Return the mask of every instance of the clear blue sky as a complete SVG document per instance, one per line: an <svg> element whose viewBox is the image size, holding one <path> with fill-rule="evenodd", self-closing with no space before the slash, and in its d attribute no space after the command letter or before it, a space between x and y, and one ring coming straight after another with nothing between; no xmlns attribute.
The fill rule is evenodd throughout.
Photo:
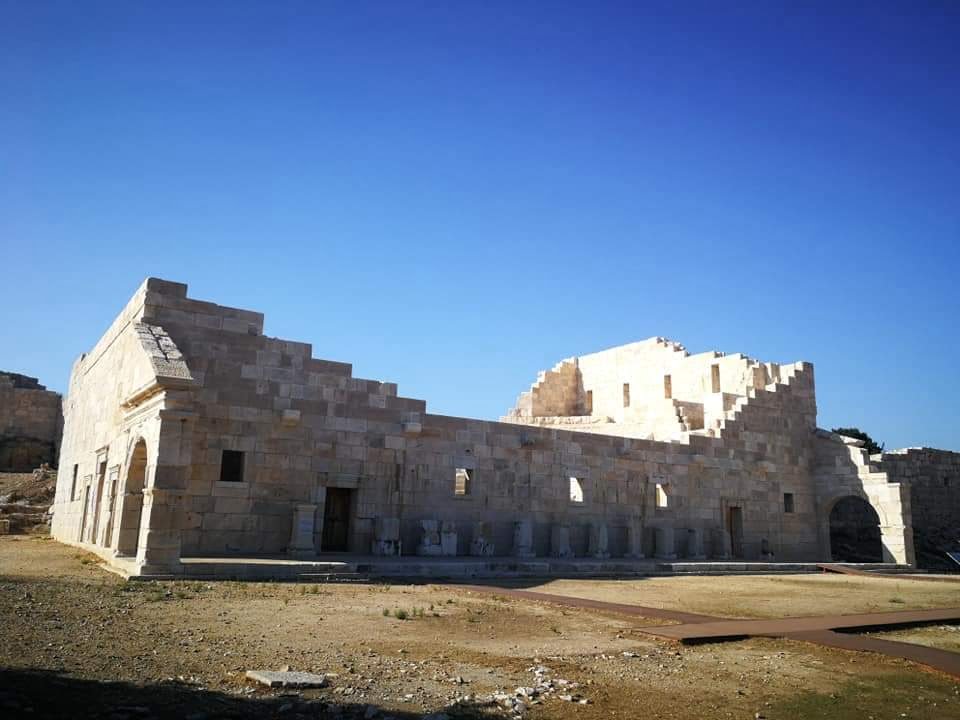
<svg viewBox="0 0 960 720"><path fill-rule="evenodd" d="M816 364L821 426L858 425L891 447L924 444L960 450L960 248L960 5L953 2L724 2L684 3L436 2L1 2L0 14L0 368L26 372L64 391L73 358L90 348L144 277L152 275L189 283L193 297L265 311L267 334L314 343L315 356L353 362L357 376L397 381L403 394L425 398L431 411L495 419L538 372L562 358L660 334L684 343L692 352L716 349L777 361L808 360Z"/></svg>

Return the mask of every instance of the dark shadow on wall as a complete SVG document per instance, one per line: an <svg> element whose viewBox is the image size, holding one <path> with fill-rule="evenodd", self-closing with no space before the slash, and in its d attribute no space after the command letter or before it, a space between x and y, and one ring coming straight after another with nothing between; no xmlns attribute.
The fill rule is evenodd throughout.
<svg viewBox="0 0 960 720"><path fill-rule="evenodd" d="M45 463L55 466L56 460L56 449L52 442L26 437L5 437L0 442L0 472L10 472L23 473L30 472Z"/></svg>
<svg viewBox="0 0 960 720"><path fill-rule="evenodd" d="M198 688L179 682L140 684L129 682L82 679L51 671L30 669L20 670L0 669L0 717L58 719L110 718L114 720L182 720L193 717L199 720L262 718L300 719L305 718L394 718L398 720L419 720L429 713L386 710L370 704L330 702L328 690L305 691L302 696L291 690L284 694L259 693L248 695L236 695ZM451 718L491 718L480 705L458 704L441 710Z"/></svg>
<svg viewBox="0 0 960 720"><path fill-rule="evenodd" d="M850 495L837 501L830 512L830 546L832 561L862 563L883 561L883 549L879 518L875 509L864 499Z"/></svg>

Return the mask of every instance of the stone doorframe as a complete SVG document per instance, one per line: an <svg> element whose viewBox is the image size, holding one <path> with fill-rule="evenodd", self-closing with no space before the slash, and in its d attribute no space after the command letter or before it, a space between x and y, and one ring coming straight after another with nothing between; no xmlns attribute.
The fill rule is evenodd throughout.
<svg viewBox="0 0 960 720"><path fill-rule="evenodd" d="M730 508L736 507L741 509L741 520L745 519L745 512L748 504L746 499L737 497L721 497L721 511L719 540L722 544L721 548L712 547L712 556L724 559L744 559L742 558L734 558L733 552L731 531L733 530L729 526ZM745 536L746 530L745 525L741 529ZM741 543L744 544L744 539L741 537Z"/></svg>
<svg viewBox="0 0 960 720"><path fill-rule="evenodd" d="M324 517L326 505L326 494L327 488L340 488L354 490L359 490L361 476L337 473L319 473L311 501L313 509L314 524L312 533L314 553L323 551L322 544ZM302 520L305 513L309 512L306 505L296 505L294 521ZM300 529L300 536L303 537L305 526ZM303 552L302 544L298 551Z"/></svg>

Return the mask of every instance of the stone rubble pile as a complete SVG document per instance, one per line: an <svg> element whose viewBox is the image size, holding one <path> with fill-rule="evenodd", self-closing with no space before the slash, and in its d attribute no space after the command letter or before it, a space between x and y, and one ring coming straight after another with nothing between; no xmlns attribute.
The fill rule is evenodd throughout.
<svg viewBox="0 0 960 720"><path fill-rule="evenodd" d="M44 464L30 473L0 473L0 534L24 532L49 532L49 511L55 495L57 472Z"/></svg>

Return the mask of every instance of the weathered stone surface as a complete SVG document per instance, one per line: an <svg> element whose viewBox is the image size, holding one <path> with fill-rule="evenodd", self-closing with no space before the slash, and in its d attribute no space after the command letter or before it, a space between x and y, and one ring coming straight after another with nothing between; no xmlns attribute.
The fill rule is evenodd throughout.
<svg viewBox="0 0 960 720"><path fill-rule="evenodd" d="M384 555L508 554L517 557L674 557L678 551L695 557L759 559L765 550L779 561L829 560L829 510L839 498L851 495L867 499L881 518L885 560L913 561L910 482L924 463L902 462L903 471L887 475L894 460L874 460L841 437L817 429L814 372L810 363L778 364L714 352L692 355L676 343L659 337L563 361L540 376L501 423L429 414L424 401L398 395L396 384L354 377L350 364L313 358L311 345L263 336L262 314L187 298L186 285L150 278L143 284L94 348L77 360L71 377L52 532L60 540L132 557L142 567L178 569L180 555L311 555L328 551Z"/></svg>
<svg viewBox="0 0 960 720"><path fill-rule="evenodd" d="M247 678L264 685L271 687L310 688L321 688L326 686L327 680L325 675L303 672L289 671L249 670L245 673Z"/></svg>
<svg viewBox="0 0 960 720"><path fill-rule="evenodd" d="M49 391L34 378L19 374L0 371L0 472L29 472L44 463L56 465L62 425L61 396L57 393Z"/></svg>

